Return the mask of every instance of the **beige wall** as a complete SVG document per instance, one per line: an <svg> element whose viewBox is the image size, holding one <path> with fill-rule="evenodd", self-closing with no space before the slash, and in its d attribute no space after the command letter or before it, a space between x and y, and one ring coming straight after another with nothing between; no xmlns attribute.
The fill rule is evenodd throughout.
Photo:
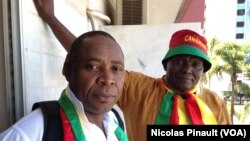
<svg viewBox="0 0 250 141"><path fill-rule="evenodd" d="M152 77L160 78L165 72L161 62L167 51L171 35L176 31L184 28L193 29L194 31L201 32L200 25L199 23L182 23L178 24L172 24L150 25L124 25L106 26L102 26L101 29L108 32L113 35L120 45L124 53L125 59L125 64L126 70L130 70L134 71L141 72Z"/></svg>
<svg viewBox="0 0 250 141"><path fill-rule="evenodd" d="M147 16L147 24L167 24L174 23L175 19L181 5L182 1L183 0L148 0L147 6L144 8L148 8L148 12L146 16Z"/></svg>

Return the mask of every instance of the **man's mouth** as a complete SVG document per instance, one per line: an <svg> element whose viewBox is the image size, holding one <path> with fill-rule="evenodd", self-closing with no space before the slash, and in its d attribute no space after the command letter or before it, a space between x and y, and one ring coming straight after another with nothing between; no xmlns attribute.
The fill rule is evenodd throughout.
<svg viewBox="0 0 250 141"><path fill-rule="evenodd" d="M109 95L95 95L95 96L99 101L104 102L106 103L111 102L115 99L115 96Z"/></svg>

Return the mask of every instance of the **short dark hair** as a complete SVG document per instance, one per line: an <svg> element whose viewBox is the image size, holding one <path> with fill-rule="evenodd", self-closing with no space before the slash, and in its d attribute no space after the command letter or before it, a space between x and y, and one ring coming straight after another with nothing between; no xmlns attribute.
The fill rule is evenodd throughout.
<svg viewBox="0 0 250 141"><path fill-rule="evenodd" d="M107 37L111 39L117 43L117 42L114 38L113 36L108 33L107 32L98 30L99 31L90 31L85 33L81 35L75 40L71 46L71 47L68 54L69 58L69 61L75 60L74 59L82 48L84 47L86 37L87 38L97 36L103 36Z"/></svg>

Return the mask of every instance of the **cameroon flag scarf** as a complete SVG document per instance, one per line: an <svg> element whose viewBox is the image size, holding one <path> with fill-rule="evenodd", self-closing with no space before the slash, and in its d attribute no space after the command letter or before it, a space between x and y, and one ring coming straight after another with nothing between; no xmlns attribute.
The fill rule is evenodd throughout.
<svg viewBox="0 0 250 141"><path fill-rule="evenodd" d="M162 77L162 82L165 87L166 91L166 93L163 98L160 108L159 112L156 118L156 124L163 124L168 125L166 124L176 125L185 124L183 125L191 124L196 125L213 124L217 124L217 122L214 116L214 115L207 105L197 96L193 93L197 91L197 87L190 91L179 91L174 89L169 86L167 82L164 78L165 76Z"/></svg>
<svg viewBox="0 0 250 141"><path fill-rule="evenodd" d="M64 89L59 99L60 109L60 113L62 122L63 130L63 140L66 141L86 141L86 138L83 131L80 120L79 116L73 104L66 94ZM116 135L119 141L128 141L128 139L126 135L122 129L118 126L115 131L115 135Z"/></svg>

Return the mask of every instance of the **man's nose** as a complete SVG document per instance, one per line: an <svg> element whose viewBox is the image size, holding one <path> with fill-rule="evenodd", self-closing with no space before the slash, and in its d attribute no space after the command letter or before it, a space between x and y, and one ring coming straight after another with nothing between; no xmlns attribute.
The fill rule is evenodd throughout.
<svg viewBox="0 0 250 141"><path fill-rule="evenodd" d="M115 84L114 76L110 70L103 70L100 75L97 81L98 81L98 84L103 85L111 85Z"/></svg>
<svg viewBox="0 0 250 141"><path fill-rule="evenodd" d="M192 71L192 67L190 63L186 62L184 63L183 64L181 68L182 71L187 73L191 73Z"/></svg>

